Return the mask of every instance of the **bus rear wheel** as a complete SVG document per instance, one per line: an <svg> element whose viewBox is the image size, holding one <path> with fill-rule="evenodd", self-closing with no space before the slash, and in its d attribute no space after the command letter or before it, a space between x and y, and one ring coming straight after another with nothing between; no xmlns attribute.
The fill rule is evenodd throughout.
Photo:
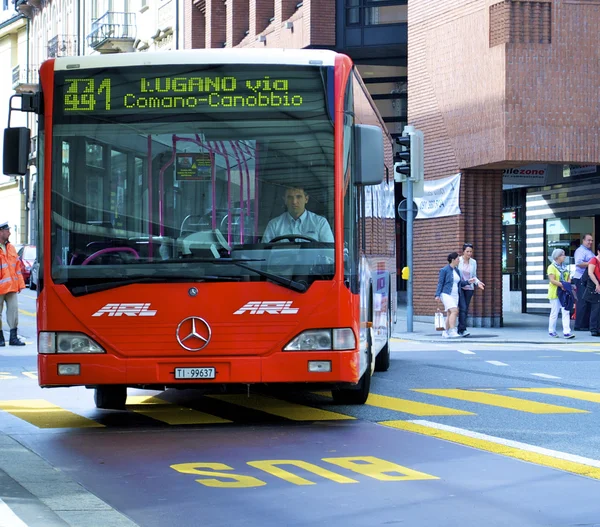
<svg viewBox="0 0 600 527"><path fill-rule="evenodd" d="M127 390L126 386L112 385L104 385L95 387L95 394L94 398L96 407L100 409L124 409L127 396Z"/></svg>

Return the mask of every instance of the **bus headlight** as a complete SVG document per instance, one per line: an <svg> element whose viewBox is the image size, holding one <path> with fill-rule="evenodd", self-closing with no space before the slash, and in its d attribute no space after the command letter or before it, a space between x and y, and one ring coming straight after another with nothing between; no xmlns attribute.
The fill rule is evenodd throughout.
<svg viewBox="0 0 600 527"><path fill-rule="evenodd" d="M351 328L328 328L326 329L313 329L302 332L293 339L284 347L284 351L319 351L344 350L355 349L356 345L356 340L353 332Z"/></svg>
<svg viewBox="0 0 600 527"><path fill-rule="evenodd" d="M104 349L92 339L86 335L78 332L40 332L38 342L38 353L43 354L52 354L56 353L63 354L90 353L107 353Z"/></svg>

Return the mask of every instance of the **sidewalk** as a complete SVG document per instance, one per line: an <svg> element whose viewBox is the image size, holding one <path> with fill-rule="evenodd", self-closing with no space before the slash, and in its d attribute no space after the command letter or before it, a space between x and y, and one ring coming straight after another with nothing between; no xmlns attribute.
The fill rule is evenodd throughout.
<svg viewBox="0 0 600 527"><path fill-rule="evenodd" d="M468 327L471 336L458 339L442 339L441 332L435 331L433 316L413 316L413 332L407 333L406 304L403 302L398 304L397 321L394 328L393 337L406 340L441 343L455 342L502 343L555 344L570 345L580 345L584 343L592 343L600 345L600 338L591 336L589 331L582 331L572 332L577 338L567 340L562 337L562 324L560 318L557 322L557 331L559 338L548 337L548 316L522 313L503 312L503 320L504 326L499 328L476 328ZM570 321L572 327L574 321Z"/></svg>

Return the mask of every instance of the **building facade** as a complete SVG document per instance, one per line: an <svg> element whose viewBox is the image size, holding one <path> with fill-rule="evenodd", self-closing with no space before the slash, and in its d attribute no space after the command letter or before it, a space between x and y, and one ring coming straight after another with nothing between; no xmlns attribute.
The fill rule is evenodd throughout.
<svg viewBox="0 0 600 527"><path fill-rule="evenodd" d="M6 21L0 21L0 48L1 74L6 76L6 82L1 84L6 102L0 109L0 118L7 122L8 102L10 95L36 90L39 81L38 74L39 67L45 60L57 57L83 55L98 53L138 52L177 49L181 46L183 11L179 0L12 0L3 0L3 15ZM11 126L29 126L32 131L32 150L28 175L15 179L5 178L0 181L0 209L6 211L13 227L13 243L36 243L36 196L34 190L37 170L36 161L36 142L37 124L34 115L15 112Z"/></svg>
<svg viewBox="0 0 600 527"><path fill-rule="evenodd" d="M475 325L495 326L502 325L503 268L509 276L506 293L521 287L522 309L532 312L546 312L547 279L545 272L553 247L576 247L579 237L587 231L597 236L594 200L598 190L594 178L600 159L597 124L600 110L596 87L600 66L597 57L600 37L595 29L600 21L599 0L439 0L411 0L409 4L409 122L425 132L425 179L433 180L461 172L460 204L462 215L415 221L415 291L422 292L415 299L415 313L424 315L433 313L438 270L445 262L445 256L466 242L474 244L480 277L487 285L485 293L475 295L472 310ZM542 170L543 181L532 170Z"/></svg>

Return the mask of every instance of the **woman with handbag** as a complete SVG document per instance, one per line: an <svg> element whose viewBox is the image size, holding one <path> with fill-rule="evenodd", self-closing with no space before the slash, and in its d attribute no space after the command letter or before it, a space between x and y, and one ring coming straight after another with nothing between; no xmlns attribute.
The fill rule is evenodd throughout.
<svg viewBox="0 0 600 527"><path fill-rule="evenodd" d="M549 317L549 326L548 331L550 337L558 337L556 330L556 326L559 313L562 314L562 318L563 334L565 339L571 339L575 337L571 332L570 323L570 312L562 307L558 293L558 289L565 289L563 282L570 282L570 277L569 272L564 262L566 256L564 249L555 249L552 253L551 262L547 269L547 275L549 280L548 289L548 297L551 309Z"/></svg>
<svg viewBox="0 0 600 527"><path fill-rule="evenodd" d="M442 334L442 338L459 338L456 326L457 319L459 311L458 307L459 303L459 296L463 286L473 283L476 279L472 278L467 281L462 279L458 270L459 256L457 252L452 252L447 256L448 265L440 269L438 283L435 298L438 302L442 302L447 313L446 322L446 328Z"/></svg>
<svg viewBox="0 0 600 527"><path fill-rule="evenodd" d="M590 305L590 331L592 336L596 337L600 337L600 244L598 244L596 256L589 260L587 270L588 275L586 287L582 299Z"/></svg>
<svg viewBox="0 0 600 527"><path fill-rule="evenodd" d="M467 281L471 278L475 278L474 283L462 287L462 294L459 298L458 334L462 337L466 337L470 334L467 330L467 319L469 306L475 290L475 286L483 291L486 285L477 278L477 263L473 257L473 245L466 242L463 246L463 253L459 260L459 265L458 267L463 279Z"/></svg>

